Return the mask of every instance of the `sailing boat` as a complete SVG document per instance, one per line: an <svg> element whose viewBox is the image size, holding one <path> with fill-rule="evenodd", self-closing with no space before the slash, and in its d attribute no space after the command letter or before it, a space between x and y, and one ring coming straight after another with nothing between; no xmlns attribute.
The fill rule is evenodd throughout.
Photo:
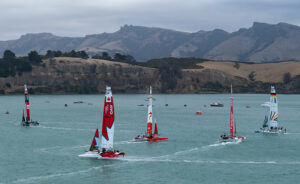
<svg viewBox="0 0 300 184"><path fill-rule="evenodd" d="M146 135L141 136L139 135L133 139L136 141L147 141L154 142L163 140L167 140L169 138L167 137L159 137L157 128L157 124L155 121L155 129L153 134L152 131L152 98L152 88L150 85L150 91L148 103L148 107L147 124L147 131Z"/></svg>
<svg viewBox="0 0 300 184"><path fill-rule="evenodd" d="M219 141L222 142L232 142L240 140L244 140L246 138L242 136L237 136L236 133L236 123L237 122L233 121L233 103L232 88L232 84L231 86L231 95L230 99L231 103L230 110L230 135L226 135L226 133L222 134L219 138ZM234 125L234 129L233 127Z"/></svg>
<svg viewBox="0 0 300 184"><path fill-rule="evenodd" d="M278 127L278 102L275 87L273 86L271 86L270 98L270 102L268 103L266 103L270 110L268 116L266 114L264 121L261 131L257 131L255 132L270 133L283 133L287 130L282 127Z"/></svg>
<svg viewBox="0 0 300 184"><path fill-rule="evenodd" d="M26 83L24 86L25 102L26 116L26 120L24 116L24 111L23 109L23 113L21 125L26 126L34 125L38 125L40 124L36 121L32 121L30 118L30 114L29 101L29 96L27 88L27 87Z"/></svg>
<svg viewBox="0 0 300 184"><path fill-rule="evenodd" d="M111 89L112 88L107 86L106 89L106 93L104 103L103 115L102 128L101 144L99 148L98 144L99 140L99 136L98 129L96 129L95 135L91 145L90 150L86 153L78 156L83 157L88 157L113 158L118 157L121 155L125 156L125 152L120 152L117 150L113 150L114 127L114 123L115 117L113 99Z"/></svg>

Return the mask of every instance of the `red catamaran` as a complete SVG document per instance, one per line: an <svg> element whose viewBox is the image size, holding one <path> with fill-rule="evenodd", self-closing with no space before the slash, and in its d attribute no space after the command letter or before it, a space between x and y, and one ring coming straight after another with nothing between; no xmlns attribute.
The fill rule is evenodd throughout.
<svg viewBox="0 0 300 184"><path fill-rule="evenodd" d="M115 117L113 98L112 96L111 87L106 86L106 93L104 103L103 115L102 128L101 144L99 147L99 136L98 129L96 129L95 135L91 145L90 150L86 153L78 156L83 157L96 157L113 158L118 157L122 154L124 157L125 153L124 152L120 152L117 150L113 150L114 127Z"/></svg>
<svg viewBox="0 0 300 184"><path fill-rule="evenodd" d="M167 140L169 138L167 137L159 137L158 133L157 124L155 121L155 129L153 134L152 131L152 98L152 89L150 85L150 90L148 106L148 110L147 125L147 134L142 136L139 135L133 139L136 141L147 141L154 142L163 140Z"/></svg>
<svg viewBox="0 0 300 184"><path fill-rule="evenodd" d="M25 120L24 114L24 110L23 109L23 113L21 125L26 126L34 125L38 125L40 124L36 121L32 121L30 115L29 100L29 96L27 88L27 87L26 83L24 86L25 102L26 118Z"/></svg>
<svg viewBox="0 0 300 184"><path fill-rule="evenodd" d="M233 121L233 103L232 88L232 84L231 86L231 94L230 101L231 99L230 114L230 135L226 135L226 133L222 134L219 138L219 141L224 142L233 142L239 140L243 140L246 138L242 136L237 136L236 133L236 123L237 122ZM233 131L233 127L234 125L234 129Z"/></svg>

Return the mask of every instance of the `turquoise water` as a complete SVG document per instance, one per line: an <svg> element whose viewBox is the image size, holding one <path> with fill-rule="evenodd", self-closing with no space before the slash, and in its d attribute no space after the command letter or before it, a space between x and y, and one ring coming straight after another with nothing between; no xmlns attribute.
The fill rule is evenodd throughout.
<svg viewBox="0 0 300 184"><path fill-rule="evenodd" d="M100 127L102 119L102 114L104 95L30 95L32 118L41 122L39 127L24 127L20 126L24 98L23 95L9 96L0 96L1 107L0 112L0 183L46 183L70 183L74 184L89 183L129 184L176 183L290 183L297 183L300 178L300 150L299 146L300 136L299 114L300 110L300 95L279 95L279 125L287 128L287 135L263 135L254 133L262 124L266 110L259 105L268 100L270 95L244 94L234 94L234 101L235 118L237 122L238 135L248 137L244 142L235 144L222 144L217 142L219 135L229 128L229 95L224 94L208 95L162 95L154 94L153 118L157 120L160 135L169 137L168 141L152 143L135 143L131 141L136 135L141 134L146 131L146 121L147 105L141 107L137 104L146 104L146 95L114 95L116 115L115 134L115 148L127 153L124 158L117 160L103 160L80 158L76 156L83 153L89 148L96 126ZM224 103L224 108L212 108L208 105L214 102ZM87 103L81 104L72 104L79 99ZM195 115L196 110L203 110L203 115ZM4 114L7 109L11 113L8 115ZM63 107L66 102L69 107ZM94 105L88 105L89 101ZM248 104L251 108L245 108ZM187 107L182 106L187 103ZM169 106L165 107L166 102Z"/></svg>

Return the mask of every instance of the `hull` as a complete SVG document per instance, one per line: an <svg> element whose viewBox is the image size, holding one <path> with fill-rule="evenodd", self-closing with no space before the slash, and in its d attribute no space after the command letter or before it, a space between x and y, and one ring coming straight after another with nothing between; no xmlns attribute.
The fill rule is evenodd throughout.
<svg viewBox="0 0 300 184"><path fill-rule="evenodd" d="M201 115L202 113L202 111L196 111L196 112L197 115Z"/></svg>
<svg viewBox="0 0 300 184"><path fill-rule="evenodd" d="M259 131L257 131L257 133L270 134L281 134L286 133L286 129L281 128L267 129L263 129L263 128Z"/></svg>
<svg viewBox="0 0 300 184"><path fill-rule="evenodd" d="M240 136L226 136L224 137L220 137L219 140L221 142L233 142L242 141L246 139L246 137Z"/></svg>
<svg viewBox="0 0 300 184"><path fill-rule="evenodd" d="M225 105L218 103L214 103L209 105L212 107L223 107Z"/></svg>
<svg viewBox="0 0 300 184"><path fill-rule="evenodd" d="M147 137L137 137L133 139L135 140L133 141L145 141L156 142L166 140L169 138L167 137L155 137L151 138Z"/></svg>
<svg viewBox="0 0 300 184"><path fill-rule="evenodd" d="M167 137L155 137L157 138L152 138L148 140L151 142L156 142L166 140L169 138Z"/></svg>
<svg viewBox="0 0 300 184"><path fill-rule="evenodd" d="M88 158L98 158L99 154L97 153L99 152L89 151L83 154L78 155L79 157Z"/></svg>
<svg viewBox="0 0 300 184"><path fill-rule="evenodd" d="M36 126L40 124L36 121L32 121L26 122L27 121L22 121L21 124L23 126L29 126L31 125Z"/></svg>
<svg viewBox="0 0 300 184"><path fill-rule="evenodd" d="M136 137L135 136L134 141L149 141L149 139L150 138L146 137L142 136L144 137Z"/></svg>
<svg viewBox="0 0 300 184"><path fill-rule="evenodd" d="M105 158L116 158L120 156L120 155L124 156L126 154L123 152L113 151L109 151L107 152L102 152L98 155L100 155L100 157Z"/></svg>

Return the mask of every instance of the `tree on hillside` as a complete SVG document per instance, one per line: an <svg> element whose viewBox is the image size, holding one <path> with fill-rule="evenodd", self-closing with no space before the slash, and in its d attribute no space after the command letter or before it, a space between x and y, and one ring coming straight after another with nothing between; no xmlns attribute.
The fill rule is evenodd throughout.
<svg viewBox="0 0 300 184"><path fill-rule="evenodd" d="M94 59L101 59L108 60L112 60L111 56L108 54L110 53L104 52L103 51L102 55L97 54L92 57Z"/></svg>
<svg viewBox="0 0 300 184"><path fill-rule="evenodd" d="M159 67L160 75L161 75L162 87L161 85L162 92L164 92L169 89L173 90L174 89L176 88L177 84L177 80L182 77L182 73L180 68L176 65L169 65L168 62L162 62Z"/></svg>
<svg viewBox="0 0 300 184"><path fill-rule="evenodd" d="M16 59L15 53L13 53L13 52L9 50L5 50L3 54L3 59L8 60Z"/></svg>
<svg viewBox="0 0 300 184"><path fill-rule="evenodd" d="M109 60L111 60L112 59L110 55L106 52L103 52L102 55L102 59Z"/></svg>
<svg viewBox="0 0 300 184"><path fill-rule="evenodd" d="M57 51L47 50L47 52L45 56L46 58L61 57L63 53L59 50Z"/></svg>
<svg viewBox="0 0 300 184"><path fill-rule="evenodd" d="M115 61L123 62L131 64L135 64L136 62L135 58L133 56L129 55L124 55L119 53L115 53L114 58Z"/></svg>
<svg viewBox="0 0 300 184"><path fill-rule="evenodd" d="M291 80L291 75L288 71L288 73L285 73L283 77L283 80L285 84L289 83Z"/></svg>
<svg viewBox="0 0 300 184"><path fill-rule="evenodd" d="M35 51L32 51L28 53L28 60L32 63L36 63L37 64L42 62L41 56Z"/></svg>

